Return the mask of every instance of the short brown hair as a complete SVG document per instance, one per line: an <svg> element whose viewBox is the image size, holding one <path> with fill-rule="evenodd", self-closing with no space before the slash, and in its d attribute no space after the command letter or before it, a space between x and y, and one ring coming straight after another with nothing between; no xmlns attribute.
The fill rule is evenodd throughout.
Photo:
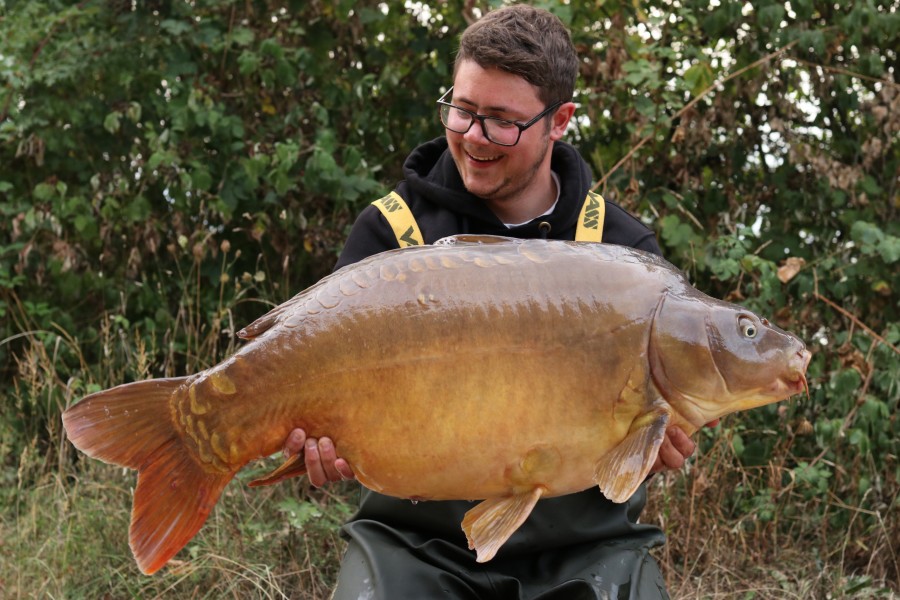
<svg viewBox="0 0 900 600"><path fill-rule="evenodd" d="M461 37L459 51L455 61L454 74L462 61L472 60L483 68L496 68L520 76L538 88L540 99L548 106L556 102L567 102L572 99L578 68L578 59L568 30L558 17L545 10L526 5L511 5L490 12L466 29Z"/></svg>

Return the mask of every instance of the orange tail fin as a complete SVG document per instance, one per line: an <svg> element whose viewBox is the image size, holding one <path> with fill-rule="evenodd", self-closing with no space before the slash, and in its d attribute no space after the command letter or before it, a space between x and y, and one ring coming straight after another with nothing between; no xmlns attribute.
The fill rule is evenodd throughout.
<svg viewBox="0 0 900 600"><path fill-rule="evenodd" d="M134 495L130 537L130 546L141 571L148 575L156 572L192 538L204 523L225 486L236 473L216 471L201 464L186 446L172 422L171 397L188 378L176 378L135 382L93 394L66 410L62 416L68 439L80 450L92 458L138 470L138 481Z"/></svg>

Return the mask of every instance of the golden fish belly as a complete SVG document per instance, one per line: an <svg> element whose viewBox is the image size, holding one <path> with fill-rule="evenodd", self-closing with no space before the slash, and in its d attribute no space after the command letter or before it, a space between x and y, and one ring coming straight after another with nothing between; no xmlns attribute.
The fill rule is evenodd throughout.
<svg viewBox="0 0 900 600"><path fill-rule="evenodd" d="M389 495L430 499L472 499L511 494L540 485L547 488L547 496L574 492L590 486L595 461L626 435L634 414L620 409L617 396L603 392L596 377L587 376L576 366L564 366L551 353L472 353L454 356L453 361L439 358L387 364L307 380L300 400L294 389L274 390L268 397L268 405L277 408L266 421L302 427L315 436L327 434L334 439L339 455L350 461L363 485ZM280 430L275 440L285 439ZM643 407L632 404L635 412Z"/></svg>

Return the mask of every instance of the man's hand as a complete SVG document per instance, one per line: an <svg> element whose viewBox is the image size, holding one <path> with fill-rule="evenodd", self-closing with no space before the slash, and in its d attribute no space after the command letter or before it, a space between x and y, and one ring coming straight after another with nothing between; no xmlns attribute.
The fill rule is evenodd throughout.
<svg viewBox="0 0 900 600"><path fill-rule="evenodd" d="M683 430L678 427L672 427L666 430L666 436L660 448L656 461L651 469L650 473L656 473L668 469L679 469L683 467L685 462L694 452L696 448L696 444ZM705 426L710 427L714 427L719 423L719 419L716 419Z"/></svg>
<svg viewBox="0 0 900 600"><path fill-rule="evenodd" d="M320 487L329 482L355 479L355 475L347 461L337 457L334 444L330 438L324 437L319 439L307 438L304 430L299 428L291 431L284 445L284 456L287 458L303 451L308 477L313 486Z"/></svg>

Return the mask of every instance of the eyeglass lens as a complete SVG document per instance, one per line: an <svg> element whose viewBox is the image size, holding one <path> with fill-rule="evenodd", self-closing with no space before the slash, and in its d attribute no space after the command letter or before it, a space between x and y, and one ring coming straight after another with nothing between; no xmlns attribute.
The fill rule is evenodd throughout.
<svg viewBox="0 0 900 600"><path fill-rule="evenodd" d="M492 142L503 145L514 145L518 140L521 131L514 123L490 117L480 119L484 125L485 136ZM459 133L464 133L468 131L475 119L471 113L452 106L442 105L440 111L442 122L450 130Z"/></svg>

